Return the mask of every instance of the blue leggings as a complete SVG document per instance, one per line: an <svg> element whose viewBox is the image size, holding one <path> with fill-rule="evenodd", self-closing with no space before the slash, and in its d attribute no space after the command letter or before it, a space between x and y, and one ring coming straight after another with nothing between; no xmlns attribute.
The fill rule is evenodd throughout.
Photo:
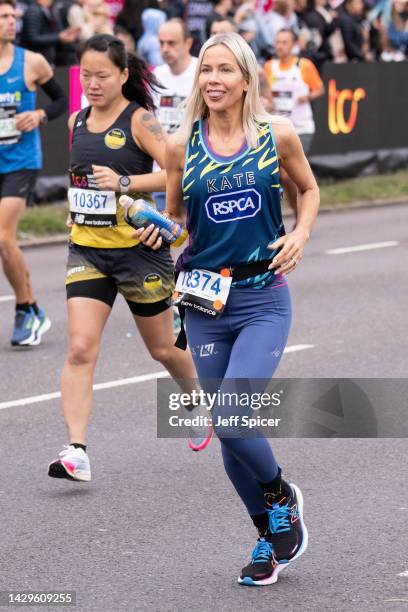
<svg viewBox="0 0 408 612"><path fill-rule="evenodd" d="M188 342L203 390L215 391L213 379L223 379L219 388L221 392L230 392L232 383L228 379L251 379L251 385L259 381L257 392L262 392L265 386L264 381L271 379L280 361L288 337L291 320L291 304L289 291L286 283L260 289L232 288L223 314L218 321L190 309L186 309L186 330ZM232 437L224 427L220 426L215 428L220 441L225 469L238 494L244 503L250 515L262 514L266 509L260 483L270 482L278 475L278 467L268 440L263 437ZM237 407L215 404L212 415L214 424L218 421L218 416L227 417L237 413ZM248 407L248 416L252 411Z"/></svg>

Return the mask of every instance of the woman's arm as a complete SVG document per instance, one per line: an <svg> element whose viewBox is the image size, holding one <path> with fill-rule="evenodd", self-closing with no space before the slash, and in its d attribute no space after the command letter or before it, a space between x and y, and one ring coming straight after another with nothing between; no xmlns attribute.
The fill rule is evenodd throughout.
<svg viewBox="0 0 408 612"><path fill-rule="evenodd" d="M185 145L181 143L177 134L173 134L168 139L166 147L166 157L165 157L167 176L166 189L166 205L165 214L173 220L183 225L185 224L185 208L183 203L182 180L185 152ZM142 243L153 249L159 249L162 244L162 239L159 235L159 228L155 228L153 223L145 229L141 228L135 231L135 236L139 238Z"/></svg>
<svg viewBox="0 0 408 612"><path fill-rule="evenodd" d="M278 152L281 160L281 164L297 187L299 193L298 204L298 220L294 231L280 238L267 248L275 249L282 247L281 251L275 256L270 267L277 273L293 271L296 265L302 257L304 247L310 236L311 231L317 216L320 200L319 190L315 179L304 153L301 143L290 122L281 120L273 126L276 135Z"/></svg>
<svg viewBox="0 0 408 612"><path fill-rule="evenodd" d="M164 168L165 146L167 136L161 125L156 119L153 114L141 108L133 113L131 126L132 134L137 145L146 153L156 161L161 168ZM129 176L131 180L129 192L152 192L156 191L161 192L165 190L166 186L166 170L161 171ZM93 165L93 171L98 188L119 191L119 175L108 167Z"/></svg>
<svg viewBox="0 0 408 612"><path fill-rule="evenodd" d="M167 141L165 160L167 174L166 189L166 206L165 213L172 219L179 223L184 225L186 220L186 211L183 200L182 181L184 166L186 144L181 143L177 134L173 134Z"/></svg>

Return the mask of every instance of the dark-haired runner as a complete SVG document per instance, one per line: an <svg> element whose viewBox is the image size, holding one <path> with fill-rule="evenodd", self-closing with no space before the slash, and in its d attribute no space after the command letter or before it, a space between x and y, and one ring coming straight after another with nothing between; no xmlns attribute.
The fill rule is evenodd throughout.
<svg viewBox="0 0 408 612"><path fill-rule="evenodd" d="M49 467L49 475L53 477L89 481L91 477L89 458L86 449L86 430L91 410L93 375L98 356L101 335L118 292L124 296L145 344L153 358L162 363L174 378L194 378L195 372L191 356L175 347L172 326L171 296L173 288L173 265L168 246L156 252L147 249L134 238L132 228L125 223L123 209L117 202L121 192L155 203L148 194L165 188L165 171L152 173L153 159L164 167L165 134L152 113L153 103L150 91L156 82L144 62L126 51L122 42L110 35L99 35L87 40L80 59L81 84L90 106L71 116L69 126L72 131L69 202L72 228L68 259L66 285L68 302L69 348L62 375L62 394L65 422L68 430L69 444Z"/></svg>

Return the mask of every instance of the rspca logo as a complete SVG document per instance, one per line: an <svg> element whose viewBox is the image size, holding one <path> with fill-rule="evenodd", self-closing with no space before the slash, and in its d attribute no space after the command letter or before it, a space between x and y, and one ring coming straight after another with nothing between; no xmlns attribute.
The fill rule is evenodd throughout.
<svg viewBox="0 0 408 612"><path fill-rule="evenodd" d="M205 204L207 215L210 219L216 223L220 223L234 221L238 221L242 219L253 217L261 210L261 195L254 189L247 189L226 193L222 193L215 195L209 197Z"/></svg>

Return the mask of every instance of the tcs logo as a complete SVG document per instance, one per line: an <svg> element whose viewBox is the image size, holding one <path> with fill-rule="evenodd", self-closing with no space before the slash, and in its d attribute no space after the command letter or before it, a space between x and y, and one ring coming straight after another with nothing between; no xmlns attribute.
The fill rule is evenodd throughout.
<svg viewBox="0 0 408 612"><path fill-rule="evenodd" d="M335 135L340 133L347 134L351 133L355 126L357 118L358 108L358 103L366 97L365 89L359 88L355 90L346 89L338 91L336 87L336 81L330 78L328 88L328 126L331 133ZM351 102L351 104L348 121L345 119L344 108L346 101Z"/></svg>
<svg viewBox="0 0 408 612"><path fill-rule="evenodd" d="M254 189L243 190L226 193L222 193L215 195L209 197L205 203L206 212L208 217L216 223L220 223L240 220L246 218L253 217L258 213L261 208L261 195Z"/></svg>

